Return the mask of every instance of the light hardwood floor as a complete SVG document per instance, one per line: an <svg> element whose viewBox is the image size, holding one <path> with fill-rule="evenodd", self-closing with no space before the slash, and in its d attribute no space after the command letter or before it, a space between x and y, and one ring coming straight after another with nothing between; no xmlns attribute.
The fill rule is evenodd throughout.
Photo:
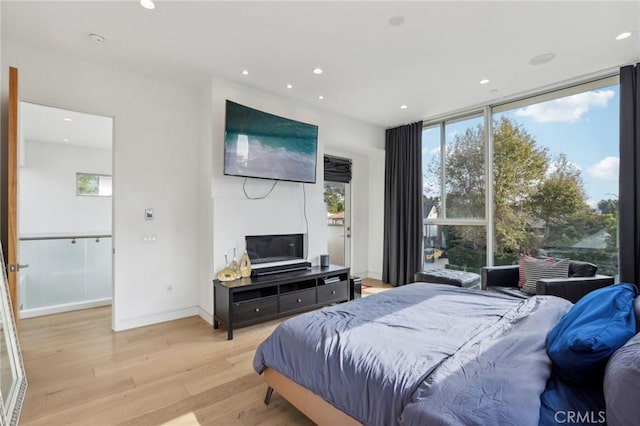
<svg viewBox="0 0 640 426"><path fill-rule="evenodd" d="M200 317L192 317L116 333L111 331L111 307L98 308L23 320L20 327L20 341L29 385L19 425L223 425L313 425L310 421L276 393L267 407L263 402L266 386L252 368L252 361L257 345L269 335L283 319L234 330L234 340L226 341L226 328L215 330ZM362 283L373 287L371 293L378 287L389 287L379 281L366 279Z"/></svg>

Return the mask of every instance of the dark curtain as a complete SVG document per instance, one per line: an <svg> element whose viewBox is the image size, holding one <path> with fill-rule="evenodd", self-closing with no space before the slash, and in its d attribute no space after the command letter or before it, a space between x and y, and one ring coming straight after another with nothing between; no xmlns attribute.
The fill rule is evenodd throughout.
<svg viewBox="0 0 640 426"><path fill-rule="evenodd" d="M619 278L621 282L640 284L640 87L640 63L633 66L625 66L620 69L620 144L619 211Z"/></svg>
<svg viewBox="0 0 640 426"><path fill-rule="evenodd" d="M384 243L383 260L383 281L396 286L414 282L414 275L421 269L423 228L422 219L422 121L408 125L386 130L385 157Z"/></svg>
<svg viewBox="0 0 640 426"><path fill-rule="evenodd" d="M324 181L350 183L352 175L352 161L349 159L325 155L324 158Z"/></svg>

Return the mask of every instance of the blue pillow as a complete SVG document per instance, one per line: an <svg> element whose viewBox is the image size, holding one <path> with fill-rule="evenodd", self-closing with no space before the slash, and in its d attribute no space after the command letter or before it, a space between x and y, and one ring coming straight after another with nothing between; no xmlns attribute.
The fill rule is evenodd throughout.
<svg viewBox="0 0 640 426"><path fill-rule="evenodd" d="M559 377L566 381L578 384L586 384L601 381L607 361L614 352L623 345L635 334L636 322L633 307L633 300L637 292L635 285L623 283L598 289L581 298L547 335L547 353L553 362L554 370Z"/></svg>

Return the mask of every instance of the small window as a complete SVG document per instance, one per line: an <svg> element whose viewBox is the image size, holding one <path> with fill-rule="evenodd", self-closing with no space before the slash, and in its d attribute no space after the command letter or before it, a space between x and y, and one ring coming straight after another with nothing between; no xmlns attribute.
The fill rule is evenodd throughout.
<svg viewBox="0 0 640 426"><path fill-rule="evenodd" d="M76 192L78 196L112 196L112 176L108 175L104 175L87 173L76 173Z"/></svg>

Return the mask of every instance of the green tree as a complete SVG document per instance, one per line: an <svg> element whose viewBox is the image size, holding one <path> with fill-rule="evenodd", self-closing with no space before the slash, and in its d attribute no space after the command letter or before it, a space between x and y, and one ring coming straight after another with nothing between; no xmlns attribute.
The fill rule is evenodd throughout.
<svg viewBox="0 0 640 426"><path fill-rule="evenodd" d="M99 176L91 174L79 174L77 177L77 190L78 194L85 195L99 195Z"/></svg>
<svg viewBox="0 0 640 426"><path fill-rule="evenodd" d="M334 186L329 184L325 187L324 196L324 200L327 206L328 213L336 213L344 211L344 202L345 200L344 187L340 186Z"/></svg>
<svg viewBox="0 0 640 426"><path fill-rule="evenodd" d="M617 252L618 224L618 199L608 199L606 200L601 200L598 204L598 209L600 210L609 236L606 241L607 245L607 251L613 252Z"/></svg>
<svg viewBox="0 0 640 426"><path fill-rule="evenodd" d="M528 200L536 192L538 184L543 180L548 167L549 159L547 148L537 146L535 139L519 124L503 116L498 122L494 123L494 205L496 253L500 255L507 253L517 253L521 250L539 246L538 236L530 230L539 226L539 220L532 212Z"/></svg>
<svg viewBox="0 0 640 426"><path fill-rule="evenodd" d="M494 231L496 259L507 259L522 251L544 247L568 248L585 238L602 230L607 229L607 251L615 251L617 231L617 200L601 200L598 206L603 214L599 214L587 204L586 195L580 169L568 160L566 154L560 154L551 161L547 147L538 146L535 139L517 122L505 116L493 123L493 167ZM484 218L485 187L484 155L485 135L483 125L478 125L453 138L452 142L447 144L444 160L446 181L444 205L439 207L446 210L446 218ZM484 228L471 226L455 226L445 232L448 248L461 248L451 253L468 263L473 257L472 252L484 250ZM429 166L427 175L434 182L441 172L441 161L436 157Z"/></svg>
<svg viewBox="0 0 640 426"><path fill-rule="evenodd" d="M500 254L518 252L522 245L526 247L535 246L537 237L529 231L536 221L527 201L536 190L538 183L543 180L549 162L546 148L538 147L535 141L521 125L504 117L494 123L494 207L496 252ZM473 218L484 217L485 194L484 159L485 132L483 126L479 125L455 137L452 143L447 146L445 158L446 186L446 209L448 218ZM476 247L485 240L483 228L478 227L465 227L459 232L458 239L468 241L468 247ZM440 162L436 159L429 167L429 175L440 176Z"/></svg>
<svg viewBox="0 0 640 426"><path fill-rule="evenodd" d="M606 200L600 200L597 205L602 214L613 214L617 215L618 209L618 200L616 199L608 199Z"/></svg>
<svg viewBox="0 0 640 426"><path fill-rule="evenodd" d="M537 186L535 192L531 195L529 202L531 210L536 217L541 220L544 225L544 246L559 246L571 244L575 240L588 235L594 226L591 220L594 215L586 202L586 196L580 170L568 160L565 154L560 154L550 166L545 178Z"/></svg>
<svg viewBox="0 0 640 426"><path fill-rule="evenodd" d="M448 218L484 218L485 195L484 172L484 152L485 140L483 126L479 125L468 129L463 133L455 136L453 142L447 145L445 161L446 175L446 209Z"/></svg>

